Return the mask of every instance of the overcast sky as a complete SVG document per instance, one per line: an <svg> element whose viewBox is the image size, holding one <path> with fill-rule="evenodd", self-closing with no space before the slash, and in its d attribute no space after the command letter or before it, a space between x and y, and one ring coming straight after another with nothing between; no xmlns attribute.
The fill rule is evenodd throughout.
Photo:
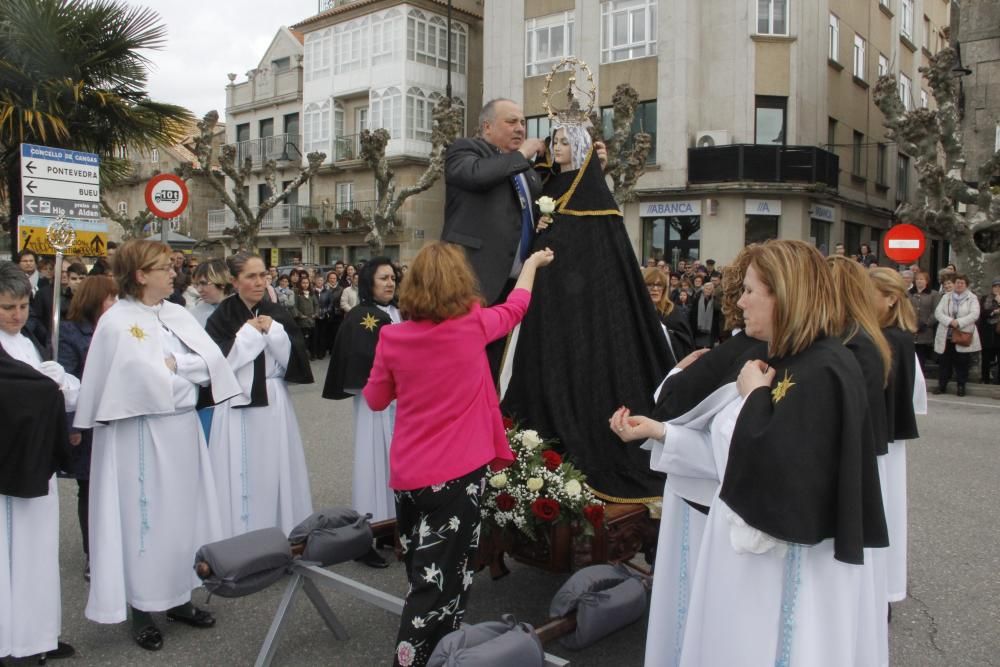
<svg viewBox="0 0 1000 667"><path fill-rule="evenodd" d="M167 28L167 44L162 50L145 52L153 63L149 76L148 90L153 100L183 105L199 118L212 109L218 110L221 118L225 117L225 87L228 83L227 72L238 73L237 83L246 80L245 73L256 66L279 28L292 25L317 13L318 0L148 0L137 2L130 0L129 4L145 6L157 11Z"/></svg>

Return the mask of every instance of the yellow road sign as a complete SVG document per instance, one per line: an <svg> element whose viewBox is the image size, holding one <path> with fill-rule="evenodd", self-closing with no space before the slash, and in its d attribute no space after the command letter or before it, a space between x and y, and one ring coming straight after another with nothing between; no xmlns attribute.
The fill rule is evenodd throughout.
<svg viewBox="0 0 1000 667"><path fill-rule="evenodd" d="M106 250L108 238L108 224L99 221L69 220L76 231L76 238L73 247L64 251L64 255L99 256L106 256ZM46 233L49 225L54 219L49 217L23 215L19 217L18 231L18 251L29 249L40 255L55 255L55 250L50 244Z"/></svg>

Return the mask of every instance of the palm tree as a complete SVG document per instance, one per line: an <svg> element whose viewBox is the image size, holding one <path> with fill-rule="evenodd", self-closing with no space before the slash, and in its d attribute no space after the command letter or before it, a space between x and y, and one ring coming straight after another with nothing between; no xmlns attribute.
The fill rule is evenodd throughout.
<svg viewBox="0 0 1000 667"><path fill-rule="evenodd" d="M105 184L128 173L128 162L115 156L124 148L143 150L177 141L194 118L184 107L152 101L146 91L148 59L141 51L164 47L166 30L157 13L146 8L132 7L119 0L1 0L0 5L0 164L3 168L12 240L16 249L16 220L21 211L20 154L19 143L26 142L97 153L102 159L101 178Z"/></svg>

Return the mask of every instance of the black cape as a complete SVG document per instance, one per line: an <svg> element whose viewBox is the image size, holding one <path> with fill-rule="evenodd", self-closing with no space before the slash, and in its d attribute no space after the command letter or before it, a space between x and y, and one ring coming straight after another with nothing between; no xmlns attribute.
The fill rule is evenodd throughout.
<svg viewBox="0 0 1000 667"><path fill-rule="evenodd" d="M376 347L381 327L392 323L389 315L374 305L362 304L353 308L346 314L335 339L322 395L326 399L340 400L350 398L363 389L366 384L374 362Z"/></svg>
<svg viewBox="0 0 1000 667"><path fill-rule="evenodd" d="M887 414L887 441L917 439L919 436L913 404L913 393L916 373L914 341L913 335L897 327L882 329L892 349L893 362L888 384L885 390L885 403Z"/></svg>
<svg viewBox="0 0 1000 667"><path fill-rule="evenodd" d="M55 472L68 470L70 466L67 421L62 391L56 383L27 364L15 359L0 346L0 424L4 425L0 439L0 494L22 498L34 498L48 495L49 480Z"/></svg>
<svg viewBox="0 0 1000 667"><path fill-rule="evenodd" d="M670 360L670 367L665 370L668 372L682 359L694 350L694 338L688 318L682 315L676 307L666 316L660 315L660 320L667 330L674 358Z"/></svg>
<svg viewBox="0 0 1000 667"><path fill-rule="evenodd" d="M602 499L614 502L642 502L662 497L664 476L650 469L648 453L636 447L627 447L608 429L608 418L620 405L626 405L636 414L650 414L653 393L672 363L657 313L650 299L619 210L607 186L599 162L591 154L581 170L550 175L542 193L558 201L553 224L536 237L534 249L549 247L555 252L555 263L537 272L531 304L521 326L511 376L502 409L522 425L559 440L559 446L587 476L587 482Z"/></svg>
<svg viewBox="0 0 1000 667"><path fill-rule="evenodd" d="M822 338L798 355L770 361L777 374L772 388L760 388L749 394L736 424L731 443L720 498L751 526L773 537L796 544L813 545L833 537L835 558L845 563L862 564L864 547L887 547L888 539L871 430L867 423L867 398L859 389L864 379L854 358L838 339Z"/></svg>
<svg viewBox="0 0 1000 667"><path fill-rule="evenodd" d="M706 353L681 373L673 375L664 382L650 417L658 421L670 421L690 411L719 387L735 380L746 361L767 358L767 347L766 343L750 337L741 331Z"/></svg>
<svg viewBox="0 0 1000 667"><path fill-rule="evenodd" d="M876 346L867 333L859 328L855 334L844 344L854 356L864 376L864 387L876 453L878 457L887 454L889 441L887 421L885 387L884 362Z"/></svg>
<svg viewBox="0 0 1000 667"><path fill-rule="evenodd" d="M291 342L291 352L286 367L284 380L289 383L308 384L314 381L303 336L298 326L285 307L263 300L255 308L257 315L265 315L282 324ZM238 296L234 294L223 300L209 318L206 324L206 330L209 335L219 346L224 356L228 355L234 343L237 332L254 314ZM235 407L243 408L267 406L265 353L261 352L254 361L250 404Z"/></svg>

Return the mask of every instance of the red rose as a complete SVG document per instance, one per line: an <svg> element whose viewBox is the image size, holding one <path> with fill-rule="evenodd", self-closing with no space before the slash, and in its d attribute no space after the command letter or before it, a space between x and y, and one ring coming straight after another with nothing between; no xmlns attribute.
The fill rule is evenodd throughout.
<svg viewBox="0 0 1000 667"><path fill-rule="evenodd" d="M583 508L584 517L591 523L595 530L600 529L604 521L605 509L603 505L593 504Z"/></svg>
<svg viewBox="0 0 1000 667"><path fill-rule="evenodd" d="M507 493L501 493L496 496L495 502L497 507L500 511L508 511L513 510L517 503L515 498L511 495Z"/></svg>
<svg viewBox="0 0 1000 667"><path fill-rule="evenodd" d="M509 430L515 426L514 422L512 418L508 416L502 416L502 422L505 430Z"/></svg>
<svg viewBox="0 0 1000 667"><path fill-rule="evenodd" d="M535 516L543 521L553 521L559 517L560 513L560 506L558 502L549 498L538 498L532 503L531 510Z"/></svg>
<svg viewBox="0 0 1000 667"><path fill-rule="evenodd" d="M541 455L546 468L551 471L556 471L562 463L562 457L557 452L550 450L544 450Z"/></svg>

